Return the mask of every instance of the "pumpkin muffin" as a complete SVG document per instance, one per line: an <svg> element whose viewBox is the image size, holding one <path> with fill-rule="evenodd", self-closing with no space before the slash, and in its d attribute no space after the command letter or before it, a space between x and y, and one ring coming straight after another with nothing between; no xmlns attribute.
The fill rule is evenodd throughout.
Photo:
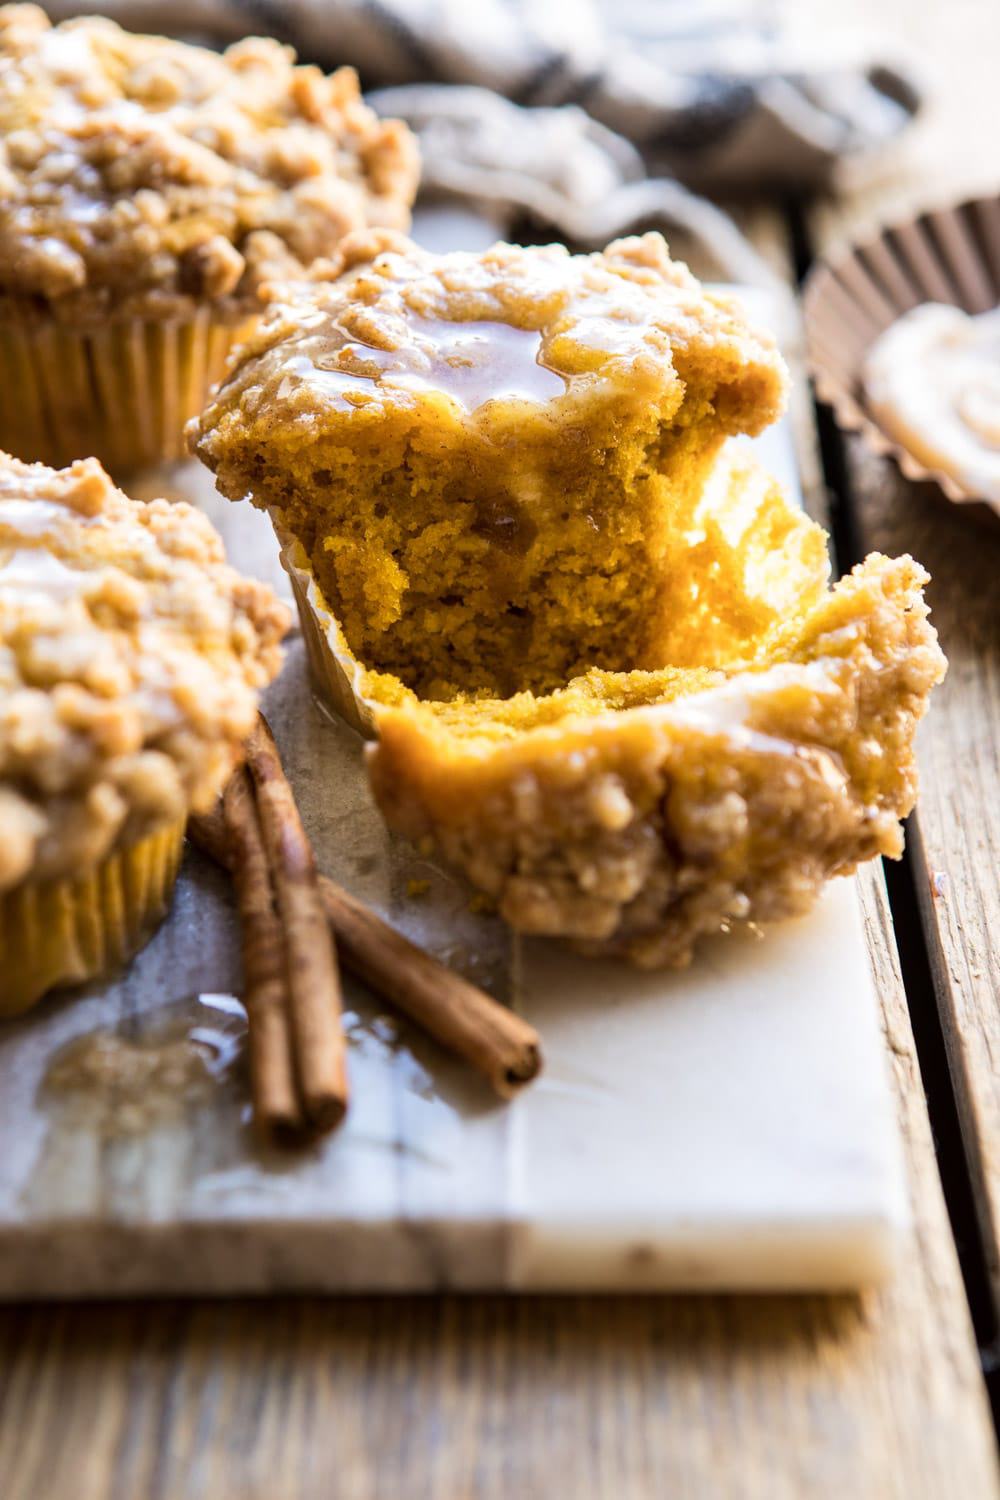
<svg viewBox="0 0 1000 1500"><path fill-rule="evenodd" d="M167 909L189 811L208 808L240 755L241 742L254 722L258 691L277 673L287 613L266 586L241 577L225 563L221 541L203 515L185 504L135 502L116 489L95 459L82 460L59 472L0 454L0 1014L16 1014L54 986L87 980L114 969L142 943Z"/></svg>
<svg viewBox="0 0 1000 1500"><path fill-rule="evenodd" d="M429 699L550 691L591 666L613 671L682 661L696 649L687 536L719 449L729 434L758 432L780 412L785 396L784 366L770 338L751 329L730 299L704 291L656 233L615 242L599 255L571 256L562 247L497 245L483 253L428 254L397 235L369 233L346 238L336 256L307 279L272 288L273 302L192 430L192 445L230 498L250 497L271 512L296 581L306 630L334 616L353 655Z"/></svg>
<svg viewBox="0 0 1000 1500"><path fill-rule="evenodd" d="M746 922L768 923L809 909L826 880L878 855L900 857L903 841L900 821L914 806L917 781L913 734L945 666L920 590L928 577L912 559L872 556L833 589L789 618L750 658L710 669L691 667L627 673L591 672L551 695L437 704L372 679L378 740L369 750L371 783L390 828L431 846L497 903L500 914L519 932L567 937L585 952L623 955L643 967L686 965L698 938Z"/></svg>
<svg viewBox="0 0 1000 1500"><path fill-rule="evenodd" d="M25 458L60 463L93 452L115 470L180 455L184 421L199 409L232 344L258 310L261 279L299 273L317 256L329 254L346 232L371 224L406 228L417 179L416 145L404 124L379 120L361 100L354 71L343 68L327 78L315 67L296 66L293 51L265 38L240 41L221 54L155 36L132 35L105 18L83 18L52 27L38 6L0 7L0 442Z"/></svg>
<svg viewBox="0 0 1000 1500"><path fill-rule="evenodd" d="M282 538L318 691L375 741L368 754L373 791L390 827L438 852L492 900L512 927L651 966L686 964L700 935L804 912L828 878L902 847L901 823L916 795L913 731L945 666L920 591L926 576L914 561L874 556L830 592L826 538L729 435L759 430L781 411L785 374L772 344L671 260L659 235L621 241L592 257L501 245L482 255L429 256L397 238L347 239L336 261L279 294L193 431L194 450L215 470L222 493L268 506Z"/></svg>
<svg viewBox="0 0 1000 1500"><path fill-rule="evenodd" d="M422 698L396 677L357 661L337 621L314 593L314 629L305 631L316 681L327 700L354 709L353 723L377 740L368 750L372 789L389 826L441 855L495 902L502 916L519 932L565 937L586 952L620 954L643 966L686 965L698 938L742 922L767 922L806 911L828 880L879 854L897 858L902 848L901 823L917 796L914 731L946 666L921 593L927 576L913 559L872 556L831 591L826 539L744 450L731 445L722 452L678 543L671 654L654 669L590 670L550 692L497 697L476 691L445 700ZM289 554L298 587L312 587L303 558Z"/></svg>

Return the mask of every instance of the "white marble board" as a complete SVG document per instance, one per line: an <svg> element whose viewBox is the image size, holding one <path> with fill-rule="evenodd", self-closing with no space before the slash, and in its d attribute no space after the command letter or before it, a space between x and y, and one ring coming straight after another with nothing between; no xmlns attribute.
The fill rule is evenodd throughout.
<svg viewBox="0 0 1000 1500"><path fill-rule="evenodd" d="M188 851L171 918L119 981L50 1000L0 1034L0 1296L11 1298L325 1290L851 1288L887 1275L908 1214L855 882L838 880L812 915L766 932L715 939L686 973L639 974L620 964L579 960L559 945L513 938L496 919L470 911L466 889L387 833L365 787L361 741L310 701L300 643L292 642L285 671L266 702L323 868L405 930L531 1018L545 1037L545 1074L509 1105L347 978L353 1106L343 1129L303 1155L260 1151L249 1130L235 921L225 882L196 851ZM221 500L194 466L147 481L147 492L189 493L213 515L236 565L285 586L266 519ZM781 426L766 438L766 461L794 484L790 436Z"/></svg>

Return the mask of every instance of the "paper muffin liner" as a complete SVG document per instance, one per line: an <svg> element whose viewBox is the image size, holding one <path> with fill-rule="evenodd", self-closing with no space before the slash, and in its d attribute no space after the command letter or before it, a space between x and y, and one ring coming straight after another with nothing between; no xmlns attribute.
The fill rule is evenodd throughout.
<svg viewBox="0 0 1000 1500"><path fill-rule="evenodd" d="M290 580L302 628L312 688L322 705L343 719L366 738L376 738L375 703L367 694L367 672L352 652L339 621L330 610L316 581L302 545L283 529L278 519L272 514L272 521L281 546L281 560Z"/></svg>
<svg viewBox="0 0 1000 1500"><path fill-rule="evenodd" d="M252 324L248 318L222 320L206 307L183 321L127 319L87 328L61 325L50 319L0 319L0 446L23 460L61 467L80 457L96 456L114 474L185 457L184 424L203 409L209 388L221 377L229 351Z"/></svg>
<svg viewBox="0 0 1000 1500"><path fill-rule="evenodd" d="M907 479L935 482L949 499L969 507L979 517L996 522L998 513L946 471L928 467L881 426L868 401L863 382L863 365L873 343L897 318L924 302L950 305L972 314L988 312L1000 304L1000 196L994 195L927 212L891 227L820 265L808 277L803 300L809 365L819 397L832 407L840 427L861 434L876 453L893 457Z"/></svg>
<svg viewBox="0 0 1000 1500"><path fill-rule="evenodd" d="M0 896L0 1015L11 1016L28 1008L54 987L81 983L113 972L143 945L166 914L180 862L186 823L182 820L112 854L83 876L40 882L27 881Z"/></svg>

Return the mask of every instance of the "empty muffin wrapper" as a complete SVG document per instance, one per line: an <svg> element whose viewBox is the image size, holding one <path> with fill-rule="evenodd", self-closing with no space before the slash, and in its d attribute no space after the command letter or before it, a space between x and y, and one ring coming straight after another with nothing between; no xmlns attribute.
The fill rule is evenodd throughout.
<svg viewBox="0 0 1000 1500"><path fill-rule="evenodd" d="M875 342L897 319L921 304L934 303L955 307L972 316L989 312L1000 304L1000 197L993 194L952 207L929 211L907 222L894 225L813 271L805 290L804 307L809 362L819 398L831 406L842 429L860 434L877 454L891 456L909 480L935 482L950 500L972 507L977 513L996 521L997 509L982 502L983 497L946 470L929 466L893 436L880 422L864 385L864 364Z"/></svg>

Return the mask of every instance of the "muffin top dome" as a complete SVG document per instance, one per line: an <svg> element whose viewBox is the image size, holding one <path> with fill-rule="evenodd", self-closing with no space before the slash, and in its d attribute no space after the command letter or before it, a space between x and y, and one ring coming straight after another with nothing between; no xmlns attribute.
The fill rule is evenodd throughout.
<svg viewBox="0 0 1000 1500"><path fill-rule="evenodd" d="M70 319L103 313L177 316L206 299L239 308L253 305L261 275L291 274L332 249L347 231L371 224L405 228L419 173L414 139L402 122L379 120L360 98L356 74L346 67L327 77L316 67L296 66L294 52L269 39L250 38L218 53L165 38L130 34L106 18L83 18L54 27L36 5L0 7L0 294L37 300L42 309Z"/></svg>
<svg viewBox="0 0 1000 1500"><path fill-rule="evenodd" d="M566 421L580 398L633 405L653 402L667 419L686 401L688 421L699 398L710 401L727 430L757 432L780 414L785 398L785 369L771 337L752 328L734 302L704 289L683 263L674 260L658 232L615 241L602 252L574 256L559 244L525 247L500 242L486 251L431 254L397 233L354 233L304 281L272 287L269 314L242 347L240 362L200 420L199 454L211 464L217 434L279 409L284 422L354 430L382 421L387 409L432 405L443 423L502 422L504 408L531 403L534 420Z"/></svg>
<svg viewBox="0 0 1000 1500"><path fill-rule="evenodd" d="M663 661L661 642L688 587L685 539L714 457L728 434L759 431L781 411L787 377L774 341L753 329L733 301L703 289L657 233L615 241L599 254L571 255L561 246L522 247L501 243L478 253L431 254L392 232L370 230L346 237L332 260L315 265L309 278L272 286L268 310L232 356L229 371L187 430L194 452L215 473L218 490L235 501L247 495L271 512L284 545L300 547L322 597L358 658L431 698L547 690L593 665L614 669Z"/></svg>
<svg viewBox="0 0 1000 1500"><path fill-rule="evenodd" d="M288 615L267 586L242 577L225 563L221 540L202 513L185 504L133 501L116 488L96 460L82 460L61 472L0 455L0 892L26 878L43 879L83 872L115 848L208 805L222 786L254 721L258 690L277 673Z"/></svg>

